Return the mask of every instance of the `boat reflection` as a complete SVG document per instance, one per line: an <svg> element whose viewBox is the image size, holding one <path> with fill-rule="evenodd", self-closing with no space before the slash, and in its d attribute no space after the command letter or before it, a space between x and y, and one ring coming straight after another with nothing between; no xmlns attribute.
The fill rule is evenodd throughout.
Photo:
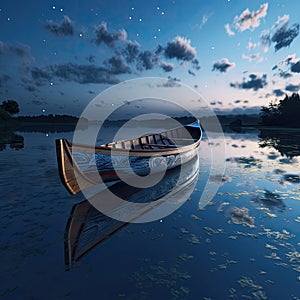
<svg viewBox="0 0 300 300"><path fill-rule="evenodd" d="M263 148L267 147L271 147L278 151L282 155L280 156L285 156L289 158L294 158L292 157L300 156L300 130L292 130L284 129L280 131L276 130L267 130L265 129L260 131L259 138L259 147Z"/></svg>
<svg viewBox="0 0 300 300"><path fill-rule="evenodd" d="M67 271L73 265L98 246L111 237L120 230L131 223L131 222L123 222L109 217L95 208L90 202L105 200L107 189L127 202L144 203L149 203L146 209L137 210L132 216L132 223L146 214L151 214L151 211L158 209L166 202L171 201L175 201L177 206L183 204L189 197L193 191L198 179L199 167L198 154L193 160L183 165L167 171L160 182L149 188L139 188L130 186L121 181L98 193L89 201L85 199L81 202L73 206L65 230L65 266ZM150 204L155 201L155 205Z"/></svg>

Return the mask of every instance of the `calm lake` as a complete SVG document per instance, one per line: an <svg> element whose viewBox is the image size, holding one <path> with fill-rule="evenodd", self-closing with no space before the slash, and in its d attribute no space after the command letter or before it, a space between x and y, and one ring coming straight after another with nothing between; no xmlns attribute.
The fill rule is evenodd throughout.
<svg viewBox="0 0 300 300"><path fill-rule="evenodd" d="M154 222L124 226L103 243L92 249L88 254L67 269L65 258L65 232L73 206L85 200L82 194L71 196L62 185L58 174L55 150L55 138L72 138L72 132L48 133L15 133L24 136L24 147L18 150L8 147L0 153L0 180L1 184L0 221L0 253L1 267L0 298L8 299L160 299L300 299L300 132L283 131L279 134L274 131L249 130L241 133L225 133L226 147L226 169L218 193L204 209L198 209L198 203L208 177L209 166L207 160L209 149L207 139L203 139L199 153L200 169L195 188L188 201L170 216Z"/></svg>

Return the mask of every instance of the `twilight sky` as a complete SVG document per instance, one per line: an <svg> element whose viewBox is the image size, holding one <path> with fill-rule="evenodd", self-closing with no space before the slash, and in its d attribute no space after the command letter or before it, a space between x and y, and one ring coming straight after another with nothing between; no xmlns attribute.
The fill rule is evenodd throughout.
<svg viewBox="0 0 300 300"><path fill-rule="evenodd" d="M2 29L0 36L0 102L7 99L15 99L21 104L21 114L30 114L53 113L79 115L90 100L103 90L123 80L146 76L168 77L172 80L179 80L197 90L215 110L230 110L252 112L259 106L267 104L270 100L281 99L285 93L297 92L300 88L300 57L299 18L300 2L291 0L269 1L210 0L136 1L115 0L107 1L40 1L28 0L20 6L20 1L12 0L3 0L0 5L0 24Z"/></svg>

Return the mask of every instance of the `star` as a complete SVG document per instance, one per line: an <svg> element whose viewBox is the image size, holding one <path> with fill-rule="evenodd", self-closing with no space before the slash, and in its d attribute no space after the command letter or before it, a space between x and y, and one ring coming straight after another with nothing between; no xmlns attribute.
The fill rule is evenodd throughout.
<svg viewBox="0 0 300 300"><path fill-rule="evenodd" d="M81 33L78 35L81 37L84 35Z"/></svg>
<svg viewBox="0 0 300 300"><path fill-rule="evenodd" d="M61 8L60 11L63 12L63 8Z"/></svg>
<svg viewBox="0 0 300 300"><path fill-rule="evenodd" d="M161 12L161 15L164 15L165 13L166 12Z"/></svg>
<svg viewBox="0 0 300 300"><path fill-rule="evenodd" d="M142 19L140 17L139 22L142 22Z"/></svg>
<svg viewBox="0 0 300 300"><path fill-rule="evenodd" d="M42 112L45 112L47 110L43 109L42 108Z"/></svg>
<svg viewBox="0 0 300 300"><path fill-rule="evenodd" d="M127 19L132 20L132 16L128 16L130 17Z"/></svg>
<svg viewBox="0 0 300 300"><path fill-rule="evenodd" d="M55 10L57 8L54 6L52 6L52 9Z"/></svg>
<svg viewBox="0 0 300 300"><path fill-rule="evenodd" d="M9 17L8 16L7 21L10 21L12 19Z"/></svg>
<svg viewBox="0 0 300 300"><path fill-rule="evenodd" d="M53 86L53 82L50 82L50 86Z"/></svg>

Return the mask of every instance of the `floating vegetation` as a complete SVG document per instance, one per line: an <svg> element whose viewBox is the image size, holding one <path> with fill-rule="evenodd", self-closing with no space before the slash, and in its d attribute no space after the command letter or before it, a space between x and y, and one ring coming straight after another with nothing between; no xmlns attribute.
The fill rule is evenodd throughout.
<svg viewBox="0 0 300 300"><path fill-rule="evenodd" d="M153 288L160 288L167 289L172 297L178 299L185 299L189 294L189 288L183 286L184 282L185 282L191 279L191 275L187 272L181 272L178 268L174 267L167 268L161 264L156 264L158 265L153 265L147 268L144 267L140 270L133 273L130 277L131 280L135 282L136 286L144 292L145 292L148 288L150 292Z"/></svg>
<svg viewBox="0 0 300 300"><path fill-rule="evenodd" d="M188 261L192 260L194 257L194 256L186 254L181 254L183 255L179 255L178 258L179 259L185 262Z"/></svg>
<svg viewBox="0 0 300 300"><path fill-rule="evenodd" d="M269 259L280 260L282 259L276 254L278 253L273 252L269 255L265 255L264 257Z"/></svg>
<svg viewBox="0 0 300 300"><path fill-rule="evenodd" d="M192 244L200 244L200 238L198 237L194 234L190 234L188 238L187 239L188 242Z"/></svg>
<svg viewBox="0 0 300 300"><path fill-rule="evenodd" d="M238 280L238 282L242 288L246 288L250 294L250 298L259 299L267 299L267 297L263 289L263 287L254 282L251 278L244 276L242 278ZM246 294L241 297L246 298L248 298ZM247 297L242 297L244 296L246 296Z"/></svg>
<svg viewBox="0 0 300 300"><path fill-rule="evenodd" d="M270 212L265 212L266 216L270 218L275 218L278 216L276 214L268 213Z"/></svg>
<svg viewBox="0 0 300 300"><path fill-rule="evenodd" d="M224 230L222 229L215 229L208 227L203 227L204 231L205 229L206 234L211 235L216 234L220 234L224 233Z"/></svg>
<svg viewBox="0 0 300 300"><path fill-rule="evenodd" d="M254 226L254 217L249 216L249 209L245 207L240 208L238 207L232 207L230 212L231 222L234 224L239 224L253 228Z"/></svg>
<svg viewBox="0 0 300 300"><path fill-rule="evenodd" d="M261 235L265 235L269 238L273 238L281 240L287 240L295 237L295 235L291 233L284 229L283 228L282 232L277 231L273 231L270 229L264 228L264 232L260 232L257 234Z"/></svg>
<svg viewBox="0 0 300 300"><path fill-rule="evenodd" d="M272 245L268 244L267 244L264 246L268 249L274 250L278 250L278 248Z"/></svg>
<svg viewBox="0 0 300 300"><path fill-rule="evenodd" d="M222 202L219 206L217 210L218 212L222 212L225 210L223 209L226 205L227 206L231 203L227 202Z"/></svg>
<svg viewBox="0 0 300 300"><path fill-rule="evenodd" d="M203 220L201 218L193 214L190 216L195 220Z"/></svg>
<svg viewBox="0 0 300 300"><path fill-rule="evenodd" d="M289 252L284 255L288 258L290 262L293 262L300 263L300 253L296 251L292 251L294 252Z"/></svg>

